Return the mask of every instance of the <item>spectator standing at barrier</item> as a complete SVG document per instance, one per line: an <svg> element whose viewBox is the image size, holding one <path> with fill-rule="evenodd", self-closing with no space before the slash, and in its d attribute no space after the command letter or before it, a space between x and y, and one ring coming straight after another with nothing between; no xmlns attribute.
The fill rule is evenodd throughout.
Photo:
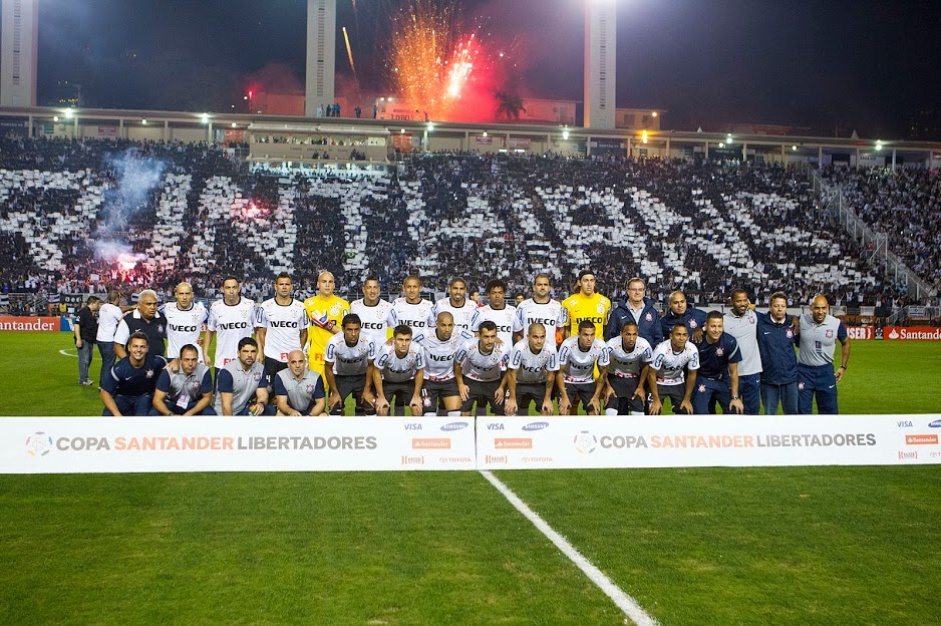
<svg viewBox="0 0 941 626"><path fill-rule="evenodd" d="M559 350L559 411L560 415L577 415L579 402L584 405L586 413L590 415L598 415L601 411L600 400L605 387L606 368L609 364L609 354L605 343L595 335L595 322L591 319L582 319L577 328L577 334L566 338Z"/></svg>
<svg viewBox="0 0 941 626"><path fill-rule="evenodd" d="M376 398L375 407L377 414L381 416L389 415L392 407L392 414L403 416L406 403L410 409L412 416L423 415L423 405L421 395L424 378L425 354L421 346L412 341L413 331L409 326L399 325L393 331L392 341L379 344L374 362L373 378Z"/></svg>
<svg viewBox="0 0 941 626"><path fill-rule="evenodd" d="M850 340L843 322L839 319L829 314L829 303L825 295L816 295L811 302L811 312L803 314L800 318L799 337L798 374L799 413L811 415L815 397L819 414L838 414L837 384L841 382L847 369L850 352ZM834 371L833 364L836 341L841 343L841 365Z"/></svg>
<svg viewBox="0 0 941 626"><path fill-rule="evenodd" d="M307 344L308 328L308 318L303 303L293 298L294 287L292 278L287 272L281 272L275 279L275 296L263 302L256 308L255 333L260 352L264 358L265 372L268 380L272 381L277 372L287 367L288 354L294 350L300 350Z"/></svg>
<svg viewBox="0 0 941 626"><path fill-rule="evenodd" d="M528 415L531 403L535 403L537 409L541 415L553 415L553 395L557 384L556 380L559 370L558 355L554 342L547 337L548 332L545 326L538 322L533 322L526 330L526 337L516 343L511 351L507 367L506 380L507 396L505 408L506 415Z"/></svg>
<svg viewBox="0 0 941 626"><path fill-rule="evenodd" d="M687 327L691 342L698 344L702 341L707 313L697 308L688 306L686 295L681 291L675 291L668 297L668 310L660 319L662 337L669 336L671 328L680 322Z"/></svg>
<svg viewBox="0 0 941 626"><path fill-rule="evenodd" d="M595 328L595 337L601 338L604 334L605 328L611 308L611 300L596 291L597 284L594 272L590 270L583 270L578 275L576 291L562 302L562 307L565 311L569 328L567 336L574 336L579 334L579 327L582 321L591 321Z"/></svg>
<svg viewBox="0 0 941 626"><path fill-rule="evenodd" d="M488 404L494 415L504 415L503 407L505 399L505 373L509 357L509 345L499 341L497 325L491 320L484 320L479 324L477 337L469 341L459 348L455 356L454 369L462 401L461 415L469 416L473 414L485 415Z"/></svg>
<svg viewBox="0 0 941 626"><path fill-rule="evenodd" d="M663 400L667 398L671 399L671 407L674 414L691 414L693 410L691 399L696 382L699 365L699 352L695 345L688 341L688 331L684 325L678 323L671 331L669 338L655 347L651 364L648 372L649 402L649 411L651 415L660 415L663 408Z"/></svg>
<svg viewBox="0 0 941 626"><path fill-rule="evenodd" d="M548 274L538 274L533 281L533 297L522 301L518 306L513 328L514 338L516 342L526 337L529 328L536 323L543 325L545 331L551 341L556 345L567 336L567 311L559 301L551 298L551 280Z"/></svg>
<svg viewBox="0 0 941 626"><path fill-rule="evenodd" d="M352 394L355 401L355 415L374 414L373 371L376 348L372 340L361 332L361 319L355 314L347 314L342 321L342 333L334 336L327 343L325 357L325 378L329 389L328 410L332 415L342 415L346 399Z"/></svg>
<svg viewBox="0 0 941 626"><path fill-rule="evenodd" d="M142 332L148 337L149 345L148 353L152 356L164 356L165 352L166 326L166 320L158 311L158 298L156 292L150 288L140 292L136 309L130 313L125 315L117 327L114 338L114 349L117 359L127 357L126 342L133 333Z"/></svg>
<svg viewBox="0 0 941 626"><path fill-rule="evenodd" d="M179 357L181 347L189 344L197 347L200 362L205 362L204 357L199 347L201 335L208 332L204 327L208 320L208 312L204 305L194 299L194 290L191 284L187 282L180 282L174 290L176 301L171 303L167 303L158 310L166 319L166 328L168 342L167 355L168 359L175 359ZM207 343L204 336L203 343Z"/></svg>
<svg viewBox="0 0 941 626"><path fill-rule="evenodd" d="M429 301L421 297L422 282L418 276L408 276L403 283L403 297L396 298L393 302L387 320L388 327L393 328L401 324L410 326L416 335L426 334L431 325L433 304Z"/></svg>
<svg viewBox="0 0 941 626"><path fill-rule="evenodd" d="M452 314L457 332L469 332L472 319L477 308L476 302L467 297L467 287L465 279L456 276L450 282L448 288L448 296L435 302L432 312L432 320L436 320L438 315L443 312L448 312Z"/></svg>
<svg viewBox="0 0 941 626"><path fill-rule="evenodd" d="M766 414L775 415L780 404L785 414L798 414L798 364L795 348L797 337L794 319L787 315L787 296L782 292L776 292L770 296L769 313L758 313L758 342L762 363L761 384L761 400Z"/></svg>
<svg viewBox="0 0 941 626"><path fill-rule="evenodd" d="M435 320L435 328L430 330L428 334L416 336L414 341L425 350L425 372L422 395L424 415L433 415L437 413L439 402L450 417L460 416L462 401L456 378L454 364L455 355L464 342L473 338L472 334L465 332L454 333L455 327L453 316L447 312L441 312Z"/></svg>
<svg viewBox="0 0 941 626"><path fill-rule="evenodd" d="M364 280L362 287L363 298L351 302L350 312L359 316L362 323L362 333L372 340L377 349L387 341L388 317L392 306L390 302L380 298L381 285L378 277L371 275Z"/></svg>
<svg viewBox="0 0 941 626"><path fill-rule="evenodd" d="M499 279L493 279L486 284L486 292L489 302L476 310L472 319L470 331L478 334L480 326L484 321L492 321L497 329L497 337L502 343L507 351L513 346L513 330L517 312L516 307L507 304L506 299L507 284Z"/></svg>
<svg viewBox="0 0 941 626"><path fill-rule="evenodd" d="M150 414L156 416L161 415L165 416L178 415L186 416L199 415L217 415L212 407L213 397L213 384L210 369L204 364L199 362L200 353L194 344L186 344L179 349L179 366L175 372L166 367L158 377Z"/></svg>
<svg viewBox="0 0 941 626"><path fill-rule="evenodd" d="M89 377L89 370L92 362L98 329L98 311L102 301L97 296L88 296L85 305L78 313L73 326L74 338L78 356L79 384L86 387L95 384Z"/></svg>
<svg viewBox="0 0 941 626"><path fill-rule="evenodd" d="M330 272L324 271L318 275L317 284L317 293L313 296L304 300L304 306L310 322L308 330L308 367L324 377L324 358L327 342L335 335L341 332L341 321L350 311L350 306L348 302L334 294L336 284L334 275Z"/></svg>
<svg viewBox="0 0 941 626"><path fill-rule="evenodd" d="M719 311L712 311L707 314L704 334L701 341L694 342L699 352L699 367L692 399L693 413L700 415L715 413L716 402L725 414L736 413L741 414L745 408L739 393L739 381L738 366L742 358L737 342L729 333L724 332L724 317Z"/></svg>
<svg viewBox="0 0 941 626"><path fill-rule="evenodd" d="M627 320L632 320L637 324L639 336L645 339L651 346L656 347L663 341L663 335L659 319L659 314L652 299L646 296L646 283L640 278L635 277L628 280L626 287L627 294L612 311L604 336L609 340L619 335L622 327Z"/></svg>
<svg viewBox="0 0 941 626"><path fill-rule="evenodd" d="M147 416L152 408L152 400L158 379L166 365L164 356L149 354L149 338L144 332L133 332L126 342L127 355L116 362L102 382L100 396L104 407L103 416L122 416L126 415Z"/></svg>
<svg viewBox="0 0 941 626"><path fill-rule="evenodd" d="M121 296L117 290L110 290L107 295L107 302L101 305L98 312L98 328L96 336L96 341L102 361L99 383L108 375L115 362L114 343L114 336L118 325L121 321L123 314L120 304Z"/></svg>
<svg viewBox="0 0 941 626"><path fill-rule="evenodd" d="M269 404L268 381L264 374L264 367L258 358L258 345L255 339L250 337L244 337L237 343L237 358L218 370L216 383L217 389L215 409L218 414L226 416L241 415L275 415L275 407Z"/></svg>
<svg viewBox="0 0 941 626"><path fill-rule="evenodd" d="M743 289L734 289L731 295L731 307L729 312L724 315L724 331L736 339L742 358L738 366L739 390L744 407L744 413L748 415L758 415L760 411L760 386L762 365L758 341L758 316L751 308L747 292Z"/></svg>
<svg viewBox="0 0 941 626"><path fill-rule="evenodd" d="M325 416L325 391L323 379L318 372L309 368L306 358L302 350L295 350L288 355L288 368L280 371L275 377L274 386L277 406L279 414L289 416Z"/></svg>
<svg viewBox="0 0 941 626"><path fill-rule="evenodd" d="M639 336L638 326L634 320L628 319L622 326L620 335L609 340L606 345L609 353L609 364L607 372L605 415L644 415L646 391L649 365L653 357L653 349L645 338Z"/></svg>
<svg viewBox="0 0 941 626"><path fill-rule="evenodd" d="M207 325L208 332L204 334L203 353L207 365L222 368L239 358L239 346L242 339L253 335L256 317L255 302L249 298L242 296L240 280L233 276L227 276L222 283L223 298L211 303ZM216 348L214 358L209 358L209 347L213 336L216 336ZM262 354L257 354L259 361L263 360Z"/></svg>

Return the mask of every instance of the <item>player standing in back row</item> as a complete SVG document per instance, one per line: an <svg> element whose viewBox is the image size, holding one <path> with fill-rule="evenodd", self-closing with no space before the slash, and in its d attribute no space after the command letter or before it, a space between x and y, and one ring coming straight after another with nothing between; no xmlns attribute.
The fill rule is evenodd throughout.
<svg viewBox="0 0 941 626"><path fill-rule="evenodd" d="M203 338L203 355L207 366L215 366L217 370L238 359L239 355L239 342L244 338L252 336L255 322L255 303L250 299L241 297L240 281L232 275L224 279L222 286L223 298L211 304L207 326L208 331ZM214 359L209 357L209 348L213 335L216 335L216 347Z"/></svg>
<svg viewBox="0 0 941 626"><path fill-rule="evenodd" d="M363 298L355 300L351 303L350 312L359 316L362 324L362 333L373 341L377 349L387 341L387 323L392 304L380 298L381 287L379 280L376 276L370 275L364 281L362 287Z"/></svg>
<svg viewBox="0 0 941 626"><path fill-rule="evenodd" d="M581 322L590 320L595 328L595 336L600 339L604 334L606 325L611 308L611 300L596 291L596 278L591 270L584 270L579 273L576 292L561 303L567 317L569 330L568 335L573 336L578 335Z"/></svg>
<svg viewBox="0 0 941 626"><path fill-rule="evenodd" d="M567 312L559 301L550 298L551 282L549 274L539 274L533 280L533 297L522 301L517 308L517 312L514 322L514 340L517 342L527 336L528 330L533 324L541 324L554 345L557 338L557 331L561 331L559 341L567 337Z"/></svg>
<svg viewBox="0 0 941 626"><path fill-rule="evenodd" d="M317 282L318 293L306 299L303 304L309 318L308 337L308 367L324 378L325 366L324 362L327 342L335 335L341 332L341 321L350 311L350 306L348 302L334 294L335 284L334 274L324 271L319 274Z"/></svg>
<svg viewBox="0 0 941 626"><path fill-rule="evenodd" d="M290 352L301 349L307 344L308 330L308 318L304 305L293 297L293 281L289 274L282 272L275 279L275 297L265 300L257 309L256 324L256 337L260 353L264 356L265 374L269 381L273 381L278 372L288 367L288 356Z"/></svg>
<svg viewBox="0 0 941 626"><path fill-rule="evenodd" d="M503 344L508 352L513 344L513 329L517 311L515 307L507 304L506 299L507 284L499 279L493 279L486 284L486 293L490 303L477 309L471 321L471 331L478 335L482 321L492 321L497 328L497 337Z"/></svg>
<svg viewBox="0 0 941 626"><path fill-rule="evenodd" d="M396 298L393 302L387 320L388 328L394 328L401 324L411 327L415 336L427 334L432 323L432 312L433 306L431 302L421 297L422 282L418 276L408 276L403 283L403 289L404 297Z"/></svg>

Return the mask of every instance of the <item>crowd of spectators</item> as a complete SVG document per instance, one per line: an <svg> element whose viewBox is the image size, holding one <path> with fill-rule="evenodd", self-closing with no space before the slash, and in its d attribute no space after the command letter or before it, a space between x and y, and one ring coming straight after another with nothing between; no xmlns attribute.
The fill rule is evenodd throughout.
<svg viewBox="0 0 941 626"><path fill-rule="evenodd" d="M876 168L858 170L843 167L825 169L823 175L840 186L844 197L859 217L875 231L887 236L889 249L900 257L914 272L936 288L941 288L941 172L918 167Z"/></svg>
<svg viewBox="0 0 941 626"><path fill-rule="evenodd" d="M555 156L453 154L413 156L387 171L360 177L251 171L217 147L196 144L114 141L7 138L0 140L0 176L10 181L0 194L0 291L78 293L116 287L132 292L148 286L169 295L177 281L188 280L203 297L216 297L223 278L230 274L243 279L243 293L256 299L269 296L277 264L246 241L278 207L291 206L292 237L265 234L290 259L301 297L314 291L317 272L326 268L336 273L338 292L354 296L365 274L376 274L394 297L405 274L421 274L427 291L443 292L452 276L466 277L470 291L479 290L495 275L509 282L511 293L527 293L534 273L546 271L555 278L557 296L567 294L578 271L590 266L598 277L600 290L614 298L623 295L626 279L637 274L648 280L651 296L662 301L673 289L684 289L693 303L720 302L733 287L745 285L757 303L765 303L772 291L785 290L795 303L806 302L816 292L827 292L841 305L891 305L907 296L875 267L869 266L854 240L817 209L805 174L782 166L675 160L577 159ZM95 245L105 226L100 213L88 218L84 229L57 235L63 261L50 268L15 227L10 215L30 210L37 228L53 215L74 215L79 192L44 193L18 187L17 171L77 172L86 189L106 189L116 183L108 156L125 151L164 162L168 173L187 175L189 187L178 217L186 235L178 244L184 252L170 267L154 265L146 257L153 234L157 189L149 195L141 215L120 233L136 258L129 264L102 259ZM912 171L891 176L877 172L842 178L849 197L860 200L862 218L898 231L889 245L914 258L912 268L939 280L938 175ZM906 216L905 226L883 214L886 206ZM193 262L196 257L213 259L211 264ZM250 202L253 211L235 210Z"/></svg>

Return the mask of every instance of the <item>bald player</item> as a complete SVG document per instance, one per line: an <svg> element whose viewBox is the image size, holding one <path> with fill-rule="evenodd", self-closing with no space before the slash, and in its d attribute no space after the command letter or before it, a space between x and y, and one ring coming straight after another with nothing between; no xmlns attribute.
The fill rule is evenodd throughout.
<svg viewBox="0 0 941 626"><path fill-rule="evenodd" d="M166 318L167 324L166 331L168 343L166 355L168 359L177 359L180 355L180 349L185 345L191 345L197 348L199 362L204 362L203 354L200 347L201 336L209 332L204 328L208 320L208 311L202 303L195 300L193 286L187 282L180 282L174 290L176 301L171 303L167 303L159 309L161 314Z"/></svg>
<svg viewBox="0 0 941 626"><path fill-rule="evenodd" d="M800 316L799 331L798 376L798 398L800 414L811 414L815 397L819 414L838 414L837 384L842 381L848 366L850 351L850 343L848 334L842 321L829 313L829 303L826 296L819 294L811 300L811 312ZM834 371L833 365L836 341L841 344L841 365Z"/></svg>
<svg viewBox="0 0 941 626"><path fill-rule="evenodd" d="M308 316L310 323L308 330L308 353L309 367L323 377L324 375L326 346L331 337L341 332L341 324L343 317L350 312L350 304L345 300L335 295L335 277L330 271L324 271L319 274L317 282L318 293L311 297L306 299L303 304Z"/></svg>

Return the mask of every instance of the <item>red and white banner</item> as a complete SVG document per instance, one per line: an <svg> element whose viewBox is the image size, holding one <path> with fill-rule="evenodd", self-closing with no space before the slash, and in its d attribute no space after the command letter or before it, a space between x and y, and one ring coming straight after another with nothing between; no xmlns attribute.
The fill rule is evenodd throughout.
<svg viewBox="0 0 941 626"><path fill-rule="evenodd" d="M884 340L926 340L941 341L941 328L928 326L908 327L899 327L890 326L882 328Z"/></svg>
<svg viewBox="0 0 941 626"><path fill-rule="evenodd" d="M874 338L874 329L870 326L847 326L847 333L850 339L857 340L866 340Z"/></svg>
<svg viewBox="0 0 941 626"><path fill-rule="evenodd" d="M36 331L59 332L61 324L59 317L34 316L30 317L25 316L21 317L17 316L0 316L0 331Z"/></svg>

